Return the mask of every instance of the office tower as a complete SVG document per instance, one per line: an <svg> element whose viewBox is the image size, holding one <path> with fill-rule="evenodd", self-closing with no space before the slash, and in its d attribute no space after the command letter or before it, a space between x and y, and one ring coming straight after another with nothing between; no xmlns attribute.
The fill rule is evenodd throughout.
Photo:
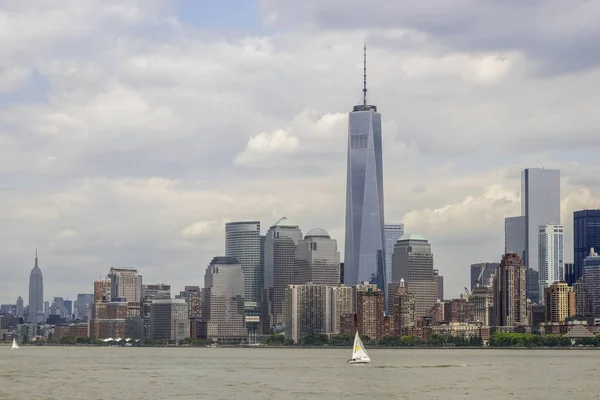
<svg viewBox="0 0 600 400"><path fill-rule="evenodd" d="M312 283L318 285L324 285L337 286L339 281L339 273L340 255L337 248L337 241L330 238L329 234L323 229L316 228L311 230L305 235L304 239L299 241L296 247L295 265L295 283L298 284Z"/></svg>
<svg viewBox="0 0 600 400"><path fill-rule="evenodd" d="M50 305L49 301L44 301L44 322L49 318L50 310Z"/></svg>
<svg viewBox="0 0 600 400"><path fill-rule="evenodd" d="M497 270L499 263L491 262L485 262L483 263L476 263L470 265L470 289L472 290L477 287L492 287L492 279Z"/></svg>
<svg viewBox="0 0 600 400"><path fill-rule="evenodd" d="M67 300L64 300L63 305L64 305L65 315L67 319L67 320L71 320L73 315L73 304L72 300Z"/></svg>
<svg viewBox="0 0 600 400"><path fill-rule="evenodd" d="M566 283L570 286L572 286L576 280L574 280L575 272L574 266L574 262L565 262L564 265L564 279Z"/></svg>
<svg viewBox="0 0 600 400"><path fill-rule="evenodd" d="M142 331L143 337L152 337L153 331L151 313L151 307L154 300L166 300L171 298L171 286L163 283L158 283L156 284L142 285L142 297L140 313L143 325ZM161 337L166 339L166 336Z"/></svg>
<svg viewBox="0 0 600 400"><path fill-rule="evenodd" d="M515 253L524 260L526 259L527 235L527 218L524 216L509 217L505 219L505 254L511 253Z"/></svg>
<svg viewBox="0 0 600 400"><path fill-rule="evenodd" d="M579 279L583 274L583 269L584 259L589 255L592 248L600 249L600 210L583 210L574 212L574 265L572 274L568 275L567 283L571 285Z"/></svg>
<svg viewBox="0 0 600 400"><path fill-rule="evenodd" d="M383 330L384 307L384 293L374 285L367 285L361 284L355 286L356 296L356 328L361 336L367 336L372 339L379 340L383 337L384 329Z"/></svg>
<svg viewBox="0 0 600 400"><path fill-rule="evenodd" d="M254 302L260 302L264 282L263 273L263 266L261 262L261 246L260 221L227 222L225 226L226 242L226 256L236 258L241 266L244 273L244 294L245 301Z"/></svg>
<svg viewBox="0 0 600 400"><path fill-rule="evenodd" d="M75 304L78 319L83 321L87 321L91 319L91 314L93 306L94 300L94 294L78 294Z"/></svg>
<svg viewBox="0 0 600 400"><path fill-rule="evenodd" d="M126 321L128 313L128 304L124 301L108 301L104 302L99 302L95 303L92 312L92 319L90 323L90 335L92 339L122 338L126 338Z"/></svg>
<svg viewBox="0 0 600 400"><path fill-rule="evenodd" d="M573 317L575 314L575 294L572 288L568 286L565 282L555 282L544 288L545 320L546 322L559 323L564 323L569 318Z"/></svg>
<svg viewBox="0 0 600 400"><path fill-rule="evenodd" d="M34 323L41 323L45 322L43 292L43 275L38 263L38 259L37 248L36 250L34 268L31 270L29 284L29 294L28 317L29 322Z"/></svg>
<svg viewBox="0 0 600 400"><path fill-rule="evenodd" d="M128 316L140 316L141 311L142 293L142 276L138 274L137 269L129 267L111 267L108 276L111 282L111 297L112 301L118 301L118 299L125 299L128 304Z"/></svg>
<svg viewBox="0 0 600 400"><path fill-rule="evenodd" d="M330 303L329 308L331 310L327 328L327 333L336 334L340 334L341 330L341 326L340 324L342 316L348 314L353 314L356 312L355 299L355 293L353 288L341 284L337 286L329 288L330 294L329 299Z"/></svg>
<svg viewBox="0 0 600 400"><path fill-rule="evenodd" d="M594 248L592 248L588 257L584 258L583 280L585 288L585 294L587 302L587 310L595 316L600 316L600 256L595 252Z"/></svg>
<svg viewBox="0 0 600 400"><path fill-rule="evenodd" d="M583 275L572 285L575 295L575 312L577 316L582 316L589 312L589 305L587 299L587 297Z"/></svg>
<svg viewBox="0 0 600 400"><path fill-rule="evenodd" d="M385 224L384 227L385 253L385 261L386 283L392 282L392 258L394 247L397 241L404 233L404 224L398 223L400 224ZM386 289L386 305L389 297Z"/></svg>
<svg viewBox="0 0 600 400"><path fill-rule="evenodd" d="M386 281L385 276L384 209L382 161L382 141L381 118L376 106L367 104L366 69L366 49L365 47L364 76L362 104L354 106L353 111L349 113L349 122L347 156L346 214L345 229L345 284L350 287L363 281L369 281L374 278L378 280L378 286L385 290Z"/></svg>
<svg viewBox="0 0 600 400"><path fill-rule="evenodd" d="M25 317L24 316L24 304L23 300L21 296L20 295L17 299L16 304L16 315L21 318Z"/></svg>
<svg viewBox="0 0 600 400"><path fill-rule="evenodd" d="M202 320L201 337L226 342L238 342L246 339L247 333L245 321L244 298L244 276L241 266L234 257L215 257L207 267L204 280L204 288L202 292Z"/></svg>
<svg viewBox="0 0 600 400"><path fill-rule="evenodd" d="M188 305L184 299L172 299L158 299L152 300L150 308L150 324L151 330L150 337L153 339L165 339L177 341L190 337L190 327L188 309Z"/></svg>
<svg viewBox="0 0 600 400"><path fill-rule="evenodd" d="M522 215L526 217L526 258L525 265L529 268L538 271L539 263L539 226L548 225L560 224L560 171L540 168L525 169L522 173L522 188L521 201ZM543 292L539 293L539 284L532 281L528 283L529 298L534 302L539 302L539 296L543 296Z"/></svg>
<svg viewBox="0 0 600 400"><path fill-rule="evenodd" d="M564 280L564 237L562 225L546 225L538 227L539 236L538 240L539 246L538 257L539 263L538 267L539 277L539 282L540 304L542 304L544 299L544 289L550 286L552 283Z"/></svg>
<svg viewBox="0 0 600 400"><path fill-rule="evenodd" d="M263 324L263 332L273 325L285 323L285 290L289 284L295 284L296 245L302 240L302 233L298 226L290 222L287 218L283 217L271 226L266 236L264 247L264 282L263 297L261 300L261 320Z"/></svg>
<svg viewBox="0 0 600 400"><path fill-rule="evenodd" d="M327 322L330 318L331 311L329 308L330 302L328 298L330 294L329 287L325 285L309 283L298 285L289 285L286 290L286 312L285 337L298 343L310 336L314 335L327 333Z"/></svg>
<svg viewBox="0 0 600 400"><path fill-rule="evenodd" d="M433 270L433 255L431 251L431 247L426 238L417 234L408 233L402 236L397 242L395 246L392 261L392 282L399 282L403 278L408 291L415 294L416 298L416 306L415 310L417 319L426 316L436 302L438 297L437 285L434 279Z"/></svg>
<svg viewBox="0 0 600 400"><path fill-rule="evenodd" d="M188 304L189 310L189 319L197 319L201 317L201 291L199 286L185 286L184 289L176 298L180 298L185 300Z"/></svg>
<svg viewBox="0 0 600 400"><path fill-rule="evenodd" d="M509 253L504 255L493 281L493 286L494 296L493 300L494 314L494 326L518 326L527 324L526 270L520 257L515 253Z"/></svg>
<svg viewBox="0 0 600 400"><path fill-rule="evenodd" d="M493 289L491 285L490 287L484 286L480 286L472 289L469 299L469 303L471 303L473 307L473 320L476 322L481 322L485 326L490 326L490 314L493 302Z"/></svg>
<svg viewBox="0 0 600 400"><path fill-rule="evenodd" d="M94 303L99 302L106 302L111 300L111 281L107 279L103 279L94 281Z"/></svg>
<svg viewBox="0 0 600 400"><path fill-rule="evenodd" d="M340 284L344 284L344 264L342 261L340 264L340 269L339 274L340 278L339 282Z"/></svg>
<svg viewBox="0 0 600 400"><path fill-rule="evenodd" d="M439 270L434 268L433 273L434 281L435 281L437 289L437 299L440 301L444 301L444 277L441 275L439 275Z"/></svg>
<svg viewBox="0 0 600 400"><path fill-rule="evenodd" d="M407 330L416 326L416 313L415 315L416 298L414 294L407 291L404 280L402 278L395 293L390 293L393 306L389 308L393 318L393 332L395 336L404 336L408 334Z"/></svg>

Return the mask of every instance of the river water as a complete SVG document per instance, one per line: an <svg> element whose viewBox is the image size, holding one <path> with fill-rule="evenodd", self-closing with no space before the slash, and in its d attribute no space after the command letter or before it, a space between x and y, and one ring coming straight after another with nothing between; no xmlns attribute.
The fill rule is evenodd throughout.
<svg viewBox="0 0 600 400"><path fill-rule="evenodd" d="M600 398L600 350L463 350L407 349L391 350L373 349L369 351L372 361L370 365L346 365L350 350L334 349L292 349L170 348L22 347L16 352L3 345L0 349L0 400L34 399L38 400L155 399L406 399L414 400L455 399L513 399L576 400Z"/></svg>

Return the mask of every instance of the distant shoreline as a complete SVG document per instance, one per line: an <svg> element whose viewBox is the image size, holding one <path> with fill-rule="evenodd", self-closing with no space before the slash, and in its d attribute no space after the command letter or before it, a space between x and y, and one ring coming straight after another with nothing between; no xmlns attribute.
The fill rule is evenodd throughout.
<svg viewBox="0 0 600 400"><path fill-rule="evenodd" d="M485 347L458 347L454 346L440 347L431 346L399 347L376 346L372 347L368 347L368 350L564 350L575 350L579 351L584 350L600 350L600 347L519 347L515 346L511 347L493 347L489 346ZM125 347L127 348L212 348L261 349L295 349L299 350L306 349L331 349L348 351L348 347L342 346L272 346L268 345L252 346L240 346L226 345L217 347L188 345L143 345L139 346ZM96 348L113 347L123 347L125 346L94 345L96 344L67 344L49 343L40 344L30 343L28 344L20 344L19 347L92 347ZM13 343L0 343L0 346L10 347Z"/></svg>

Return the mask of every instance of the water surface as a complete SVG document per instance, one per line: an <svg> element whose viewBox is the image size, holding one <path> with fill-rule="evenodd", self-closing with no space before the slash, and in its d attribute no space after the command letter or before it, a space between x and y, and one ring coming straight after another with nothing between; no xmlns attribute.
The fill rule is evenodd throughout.
<svg viewBox="0 0 600 400"><path fill-rule="evenodd" d="M533 350L448 350L426 349L368 350L373 362L369 365L346 365L350 349L296 349L158 348L42 347L25 346L16 352L3 345L0 349L0 400L33 399L39 400L152 399L388 399L432 400L475 399L496 400L513 399L576 400L600 398L600 351Z"/></svg>

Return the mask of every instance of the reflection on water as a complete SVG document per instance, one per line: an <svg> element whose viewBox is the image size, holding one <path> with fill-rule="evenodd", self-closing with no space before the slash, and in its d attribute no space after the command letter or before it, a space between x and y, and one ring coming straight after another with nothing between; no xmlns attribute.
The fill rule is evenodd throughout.
<svg viewBox="0 0 600 400"><path fill-rule="evenodd" d="M370 365L347 365L349 349L303 349L153 348L23 347L18 351L11 351L3 345L0 349L0 399L90 400L101 399L357 399L455 399L524 399L541 398L545 400L596 399L600 390L597 377L600 351L513 350L369 350L372 360Z"/></svg>

